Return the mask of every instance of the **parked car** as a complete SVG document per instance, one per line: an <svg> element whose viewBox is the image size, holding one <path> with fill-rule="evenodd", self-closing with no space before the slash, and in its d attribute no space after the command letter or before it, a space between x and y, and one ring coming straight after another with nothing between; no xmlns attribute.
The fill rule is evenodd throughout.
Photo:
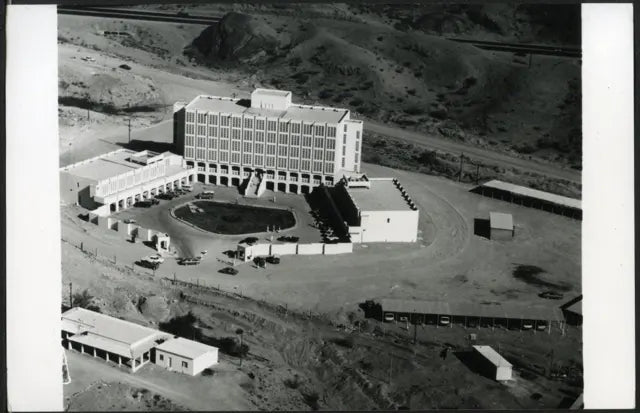
<svg viewBox="0 0 640 413"><path fill-rule="evenodd" d="M558 300L563 299L563 295L564 294L553 291L546 291L539 294L539 297L543 298L548 299Z"/></svg>
<svg viewBox="0 0 640 413"><path fill-rule="evenodd" d="M449 316L440 316L439 319L439 324L445 326L445 325L449 325L451 321Z"/></svg>
<svg viewBox="0 0 640 413"><path fill-rule="evenodd" d="M134 219L126 219L125 218L124 223L129 224L135 224L136 222L136 220Z"/></svg>
<svg viewBox="0 0 640 413"><path fill-rule="evenodd" d="M529 330L533 329L534 324L533 321L527 320L522 322L522 329L525 330Z"/></svg>
<svg viewBox="0 0 640 413"><path fill-rule="evenodd" d="M182 185L182 188L179 188L183 191L191 192L193 189L194 188L190 185Z"/></svg>
<svg viewBox="0 0 640 413"><path fill-rule="evenodd" d="M540 331L544 331L548 326L546 322L541 322L539 321L536 326L536 329Z"/></svg>
<svg viewBox="0 0 640 413"><path fill-rule="evenodd" d="M142 267L154 270L157 270L160 265L160 263L156 262L151 262L143 260L142 260L137 263L137 264Z"/></svg>
<svg viewBox="0 0 640 413"><path fill-rule="evenodd" d="M234 275L238 274L238 270L232 267L226 267L218 271L221 273L224 274Z"/></svg>
<svg viewBox="0 0 640 413"><path fill-rule="evenodd" d="M401 316L399 319L399 321L404 322L408 322L408 317L406 316Z"/></svg>
<svg viewBox="0 0 640 413"><path fill-rule="evenodd" d="M280 258L277 256L268 256L266 259L267 262L271 264L279 264L280 262Z"/></svg>
<svg viewBox="0 0 640 413"><path fill-rule="evenodd" d="M152 205L158 205L160 203L159 200L158 200L154 198L152 199L150 199L149 202L151 202Z"/></svg>
<svg viewBox="0 0 640 413"><path fill-rule="evenodd" d="M151 207L151 203L148 201L139 201L134 204L134 207L138 207L147 208Z"/></svg>
<svg viewBox="0 0 640 413"><path fill-rule="evenodd" d="M179 258L178 264L183 265L197 265L201 263L200 259L194 258L181 258L180 260Z"/></svg>
<svg viewBox="0 0 640 413"><path fill-rule="evenodd" d="M145 257L141 260L144 261L162 263L164 262L164 258L161 256L157 254L155 255L153 255Z"/></svg>
<svg viewBox="0 0 640 413"><path fill-rule="evenodd" d="M384 317L384 321L394 321L395 319L394 314L392 313L385 313Z"/></svg>

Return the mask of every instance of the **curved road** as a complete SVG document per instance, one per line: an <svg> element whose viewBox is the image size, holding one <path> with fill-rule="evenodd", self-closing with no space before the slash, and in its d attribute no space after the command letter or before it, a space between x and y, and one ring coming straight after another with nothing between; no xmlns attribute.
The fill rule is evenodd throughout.
<svg viewBox="0 0 640 413"><path fill-rule="evenodd" d="M532 172L553 178L561 179L577 183L581 183L581 172L576 170L561 168L551 164L545 164L525 159L518 158L502 153L478 147L468 144L442 139L416 132L410 131L395 127L385 125L369 120L365 120L364 125L364 130L370 132L376 133L409 142L419 147L455 154L463 153L470 158L491 164L495 164L506 167L513 167L523 171L527 171Z"/></svg>

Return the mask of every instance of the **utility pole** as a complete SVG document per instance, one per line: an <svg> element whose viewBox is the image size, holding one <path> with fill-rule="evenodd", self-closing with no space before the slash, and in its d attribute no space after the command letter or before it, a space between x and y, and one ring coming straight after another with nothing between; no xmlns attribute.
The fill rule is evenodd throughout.
<svg viewBox="0 0 640 413"><path fill-rule="evenodd" d="M72 287L72 282L70 282L69 285L69 290L70 308L74 307L73 306L73 302Z"/></svg>
<svg viewBox="0 0 640 413"><path fill-rule="evenodd" d="M463 160L464 154L462 153L461 152L460 161L458 180L460 182L462 177L463 169Z"/></svg>
<svg viewBox="0 0 640 413"><path fill-rule="evenodd" d="M131 137L131 118L129 118L128 121L128 142L130 145Z"/></svg>

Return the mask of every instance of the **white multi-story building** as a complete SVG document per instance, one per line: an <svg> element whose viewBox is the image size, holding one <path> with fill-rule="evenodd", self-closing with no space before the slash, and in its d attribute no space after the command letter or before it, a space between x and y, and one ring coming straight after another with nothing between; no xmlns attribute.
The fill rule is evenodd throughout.
<svg viewBox="0 0 640 413"><path fill-rule="evenodd" d="M138 152L126 149L121 149L60 168L61 199L63 203L80 205L101 216L106 216L112 213L132 206L135 202L150 198L161 193L177 188L194 180L194 169L186 166L182 156L176 155L169 152L157 153L150 151L144 151Z"/></svg>
<svg viewBox="0 0 640 413"><path fill-rule="evenodd" d="M333 186L344 173L360 172L360 163L363 125L361 121L350 119L350 112L346 109L295 104L289 91L257 89L251 94L251 100L201 95L187 104L178 102L174 107L174 142L176 151L184 156L188 166L195 166L198 181L212 184L242 187L246 196L260 196L266 189L297 193L309 193L315 187L321 185Z"/></svg>

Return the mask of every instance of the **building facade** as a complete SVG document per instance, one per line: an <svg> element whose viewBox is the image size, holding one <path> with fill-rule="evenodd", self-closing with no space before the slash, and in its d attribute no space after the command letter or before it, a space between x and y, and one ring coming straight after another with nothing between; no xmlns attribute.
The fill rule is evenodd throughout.
<svg viewBox="0 0 640 413"><path fill-rule="evenodd" d="M177 152L183 155L188 165L195 167L198 181L218 185L239 186L246 196L260 196L266 189L297 193L310 193L313 188L322 184L332 187L344 172L360 172L360 166L363 122L350 119L350 110L327 107L293 104L291 91L255 89L250 100L200 95L187 104L181 103L174 104L174 144Z"/></svg>
<svg viewBox="0 0 640 413"><path fill-rule="evenodd" d="M60 168L61 202L81 205L99 216L107 216L111 213L130 207L136 202L150 198L160 193L172 190L193 181L195 169L187 166L182 156L176 155L169 152L159 153L148 151L138 152L126 149L121 149Z"/></svg>
<svg viewBox="0 0 640 413"><path fill-rule="evenodd" d="M155 348L155 364L162 366L168 370L175 371L194 376L206 369L218 363L218 349L198 342L179 337L165 341Z"/></svg>
<svg viewBox="0 0 640 413"><path fill-rule="evenodd" d="M334 190L330 192L335 212L345 224L345 228L348 232L350 240L355 243L378 242L417 242L418 236L419 210L397 179L391 178L369 178L363 174L358 176L344 176Z"/></svg>

